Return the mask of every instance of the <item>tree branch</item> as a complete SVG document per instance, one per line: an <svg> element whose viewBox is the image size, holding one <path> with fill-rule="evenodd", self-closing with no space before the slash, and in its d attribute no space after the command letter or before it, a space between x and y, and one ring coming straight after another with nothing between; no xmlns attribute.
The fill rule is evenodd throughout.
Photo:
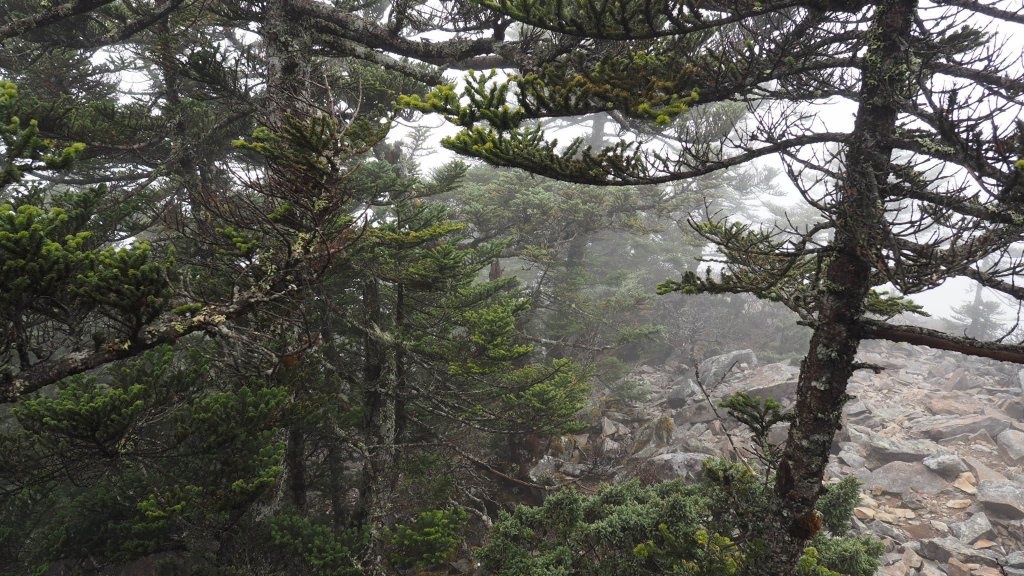
<svg viewBox="0 0 1024 576"><path fill-rule="evenodd" d="M988 358L1000 361L1024 364L1024 346L982 341L967 337L953 336L944 332L915 326L890 324L882 321L871 319L860 319L861 336L866 339L879 339L930 347L936 349L957 352L972 356Z"/></svg>

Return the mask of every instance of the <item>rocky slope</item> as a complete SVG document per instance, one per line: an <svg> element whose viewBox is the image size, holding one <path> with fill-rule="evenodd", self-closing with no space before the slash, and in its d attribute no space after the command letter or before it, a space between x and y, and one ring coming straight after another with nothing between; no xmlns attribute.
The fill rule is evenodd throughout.
<svg viewBox="0 0 1024 576"><path fill-rule="evenodd" d="M855 529L876 534L888 544L880 575L1024 576L1024 374L1017 366L887 342L866 342L858 360L882 367L882 372L857 371L850 388L856 398L846 406L845 424L834 445L826 483L854 474L864 482L861 506L856 509ZM603 481L618 481L637 476L650 480L699 476L703 459L711 455L735 458L736 453L748 455L749 439L737 422L715 407L721 399L737 391L775 399L791 407L799 368L787 363L759 364L753 352L741 351L705 360L695 369L671 359L660 367L641 366L616 387L595 393L590 432L562 438L530 473L537 482L574 482L584 490ZM773 439L781 444L787 431L781 427L773 431Z"/></svg>

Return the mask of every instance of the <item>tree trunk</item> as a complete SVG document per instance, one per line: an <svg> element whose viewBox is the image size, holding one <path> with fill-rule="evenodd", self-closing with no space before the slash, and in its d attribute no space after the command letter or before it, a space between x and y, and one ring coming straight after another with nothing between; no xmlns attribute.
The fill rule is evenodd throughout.
<svg viewBox="0 0 1024 576"><path fill-rule="evenodd" d="M872 284L869 277L874 266L883 266L880 249L885 228L884 209L892 148L890 138L894 134L899 105L911 95L914 84L908 47L917 0L888 0L878 3L868 35L868 47L862 71L861 102L845 161L845 173L835 192L836 205L835 236L817 294L817 323L800 373L795 411L775 485L777 513L766 525L765 542L771 544L751 564L751 572L758 575L791 575L806 543L820 530L820 519L814 510L835 433L841 426L842 409L849 397L846 392L860 338L858 324L864 312L864 300Z"/></svg>
<svg viewBox="0 0 1024 576"><path fill-rule="evenodd" d="M383 341L381 332L383 316L377 279L366 279L363 289L366 334L364 345L365 354L364 375L365 436L367 445L361 493L361 513L358 519L368 528L368 541L364 567L368 575L379 576L390 573L385 556L387 522L392 506L392 483L396 450L395 443L397 431L397 391L398 379L397 360L392 348Z"/></svg>

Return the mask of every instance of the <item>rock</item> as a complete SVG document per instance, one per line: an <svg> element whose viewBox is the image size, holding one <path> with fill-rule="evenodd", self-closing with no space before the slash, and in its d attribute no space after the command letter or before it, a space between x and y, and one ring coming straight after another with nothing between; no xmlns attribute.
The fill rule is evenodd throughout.
<svg viewBox="0 0 1024 576"><path fill-rule="evenodd" d="M1004 475L992 469L976 458L969 456L965 456L964 459L978 481L990 480L1004 482L1008 481Z"/></svg>
<svg viewBox="0 0 1024 576"><path fill-rule="evenodd" d="M674 452L656 456L644 463L643 467L657 479L664 481L679 478L694 481L698 481L702 478L703 462L710 457L706 454L686 452Z"/></svg>
<svg viewBox="0 0 1024 576"><path fill-rule="evenodd" d="M602 417L601 424L601 435L604 437L608 437L612 436L616 434L618 430L616 423L606 417Z"/></svg>
<svg viewBox="0 0 1024 576"><path fill-rule="evenodd" d="M997 435L1011 425L1006 419L991 415L973 415L953 418L937 417L922 419L922 425L915 427L916 431L929 438L936 440L964 434L974 434L982 430L986 431L990 435Z"/></svg>
<svg viewBox="0 0 1024 576"><path fill-rule="evenodd" d="M611 457L620 456L622 452L622 445L608 437L604 437L599 445L600 449L599 451L602 456Z"/></svg>
<svg viewBox="0 0 1024 576"><path fill-rule="evenodd" d="M922 557L941 563L947 563L952 557L964 563L976 563L984 565L997 565L997 555L989 551L983 550L976 550L963 544L955 537L947 536L938 538L926 539L921 542L921 549L919 553Z"/></svg>
<svg viewBox="0 0 1024 576"><path fill-rule="evenodd" d="M666 398L667 404L670 408L681 408L694 400L703 400L703 394L695 382L691 379L687 377L681 379L674 384L672 389L668 394Z"/></svg>
<svg viewBox="0 0 1024 576"><path fill-rule="evenodd" d="M865 487L870 490L876 489L893 494L908 495L912 491L921 494L936 494L948 486L948 482L936 474L919 462L891 462L868 474L863 479Z"/></svg>
<svg viewBox="0 0 1024 576"><path fill-rule="evenodd" d="M904 562L901 560L889 565L880 567L875 576L906 576L910 574L912 569Z"/></svg>
<svg viewBox="0 0 1024 576"><path fill-rule="evenodd" d="M717 417L711 407L706 401L692 403L676 411L673 418L677 425L686 424L704 423L714 421Z"/></svg>
<svg viewBox="0 0 1024 576"><path fill-rule="evenodd" d="M969 470L966 464L959 456L953 454L941 453L931 455L923 459L922 463L931 470L946 478L955 478L960 474Z"/></svg>
<svg viewBox="0 0 1024 576"><path fill-rule="evenodd" d="M1012 519L1024 518L1024 488L1007 481L982 480L978 485L978 500L989 510L997 515Z"/></svg>
<svg viewBox="0 0 1024 576"><path fill-rule="evenodd" d="M966 493L972 495L977 494L976 481L974 475L970 472L964 472L958 475L957 479L953 482L953 486Z"/></svg>
<svg viewBox="0 0 1024 576"><path fill-rule="evenodd" d="M897 543L902 544L910 540L909 536L899 528L890 524L881 522L877 518L866 524L870 531L877 535L886 537Z"/></svg>
<svg viewBox="0 0 1024 576"><path fill-rule="evenodd" d="M855 469L863 468L866 464L866 460L862 457L851 451L847 450L841 450L837 457L841 461L847 465Z"/></svg>
<svg viewBox="0 0 1024 576"><path fill-rule="evenodd" d="M940 446L928 440L908 440L891 438L874 433L868 433L865 446L869 456L880 464L886 464L893 461L916 462L941 450Z"/></svg>
<svg viewBox="0 0 1024 576"><path fill-rule="evenodd" d="M880 567L876 575L879 576L906 576L910 574L912 569L904 562L901 560L889 565Z"/></svg>
<svg viewBox="0 0 1024 576"><path fill-rule="evenodd" d="M904 552L902 560L905 563L911 568L916 569L920 568L923 562L922 558L914 550L909 547L907 547Z"/></svg>
<svg viewBox="0 0 1024 576"><path fill-rule="evenodd" d="M993 535L993 528L987 516L982 511L974 514L968 519L964 521L951 524L950 528L953 534L961 541L966 544L972 544L980 538Z"/></svg>
<svg viewBox="0 0 1024 576"><path fill-rule="evenodd" d="M853 511L854 516L859 519L865 521L874 519L876 513L873 509L866 507L855 507Z"/></svg>
<svg viewBox="0 0 1024 576"><path fill-rule="evenodd" d="M955 558L950 558L947 564L946 572L948 576L971 576L972 568Z"/></svg>
<svg viewBox="0 0 1024 576"><path fill-rule="evenodd" d="M558 469L561 461L548 455L544 455L540 461L532 468L528 472L530 479L537 483L552 479L555 473Z"/></svg>
<svg viewBox="0 0 1024 576"><path fill-rule="evenodd" d="M720 385L730 372L735 371L742 363L752 367L757 365L757 358L752 350L746 349L732 352L708 358L700 362L698 366L700 381L706 389L710 390Z"/></svg>
<svg viewBox="0 0 1024 576"><path fill-rule="evenodd" d="M1007 555L1004 560L1004 567L1024 569L1024 551L1016 551Z"/></svg>
<svg viewBox="0 0 1024 576"><path fill-rule="evenodd" d="M955 499L947 502L946 505L948 508L955 509L964 509L970 507L973 501L966 499Z"/></svg>
<svg viewBox="0 0 1024 576"><path fill-rule="evenodd" d="M844 407L845 413L850 417L856 417L869 415L871 413L863 401L857 400L857 401L849 403Z"/></svg>
<svg viewBox="0 0 1024 576"><path fill-rule="evenodd" d="M1017 430L1007 429L997 435L996 442L1003 452L1012 463L1024 459L1024 433Z"/></svg>

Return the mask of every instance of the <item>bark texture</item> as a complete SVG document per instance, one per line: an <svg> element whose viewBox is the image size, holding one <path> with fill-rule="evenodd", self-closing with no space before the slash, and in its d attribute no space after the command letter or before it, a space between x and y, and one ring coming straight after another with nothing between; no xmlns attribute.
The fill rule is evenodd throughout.
<svg viewBox="0 0 1024 576"><path fill-rule="evenodd" d="M868 46L862 70L860 102L854 129L846 153L846 171L834 192L836 235L816 297L817 323L800 373L795 414L776 480L777 513L767 528L766 540L772 548L751 565L754 574L781 576L791 574L806 543L821 527L815 508L834 435L841 425L842 409L848 398L847 387L861 337L859 326L873 268L885 265L879 261L885 227L883 207L891 167L892 143L900 103L910 97L914 78L908 73L911 57L908 47L917 0L887 0L877 4L868 36Z"/></svg>

